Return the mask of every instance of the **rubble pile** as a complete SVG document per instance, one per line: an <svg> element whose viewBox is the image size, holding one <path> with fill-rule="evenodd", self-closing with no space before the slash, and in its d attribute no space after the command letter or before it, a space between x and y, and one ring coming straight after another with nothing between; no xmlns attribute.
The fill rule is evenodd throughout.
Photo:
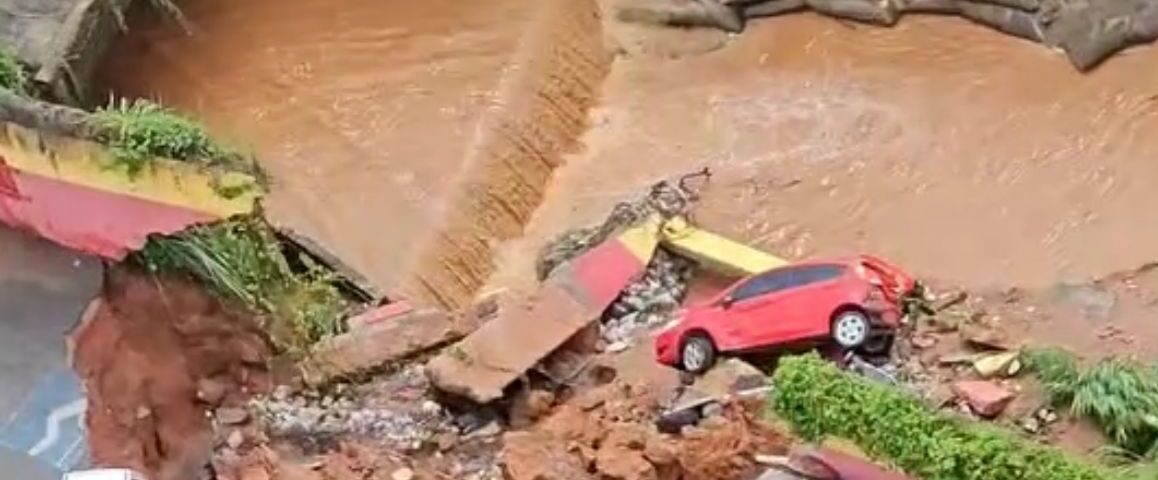
<svg viewBox="0 0 1158 480"><path fill-rule="evenodd" d="M269 433L275 437L306 439L332 439L342 435L372 437L384 445L402 451L415 451L440 434L457 433L452 417L437 403L427 397L428 382L420 367L412 367L365 387L373 390L361 392L355 392L345 388L336 388L334 392L324 395L310 391L294 393L284 386L277 388L271 396L252 401L252 408L265 424Z"/></svg>
<svg viewBox="0 0 1158 480"><path fill-rule="evenodd" d="M750 478L761 470L753 457L758 454L781 454L787 451L787 438L756 420L761 410L758 401L754 404L731 403L701 421L699 425L685 427L679 435L662 434L653 426L659 402L653 390L617 382L585 392L560 407L530 429L505 434L502 458L506 478L514 480L562 479L674 480L681 479L709 480Z"/></svg>
<svg viewBox="0 0 1158 480"><path fill-rule="evenodd" d="M695 272L695 264L690 260L671 253L661 248L655 253L643 277L629 285L605 313L601 328L601 335L609 346L620 345L627 346L636 332L661 325L668 321L671 313L681 305L688 291L688 285ZM612 351L617 348L609 347Z"/></svg>

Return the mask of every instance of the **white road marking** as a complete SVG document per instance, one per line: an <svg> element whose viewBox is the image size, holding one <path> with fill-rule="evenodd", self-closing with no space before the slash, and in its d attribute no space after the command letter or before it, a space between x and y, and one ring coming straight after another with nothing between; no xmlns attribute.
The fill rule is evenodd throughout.
<svg viewBox="0 0 1158 480"><path fill-rule="evenodd" d="M38 456L44 452L59 440L61 429L60 424L64 421L74 417L78 417L84 413L87 403L85 398L80 398L70 403L54 409L46 419L46 435L37 442L27 453L32 456Z"/></svg>

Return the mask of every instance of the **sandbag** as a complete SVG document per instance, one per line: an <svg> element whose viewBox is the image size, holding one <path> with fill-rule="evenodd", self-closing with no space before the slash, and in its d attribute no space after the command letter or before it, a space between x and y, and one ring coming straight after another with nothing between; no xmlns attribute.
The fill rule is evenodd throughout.
<svg viewBox="0 0 1158 480"><path fill-rule="evenodd" d="M957 0L902 0L898 7L900 11L907 13L922 13L945 14L958 14L960 10Z"/></svg>
<svg viewBox="0 0 1158 480"><path fill-rule="evenodd" d="M749 4L743 6L741 12L744 19L767 17L779 15L804 9L806 6L805 0L767 0Z"/></svg>
<svg viewBox="0 0 1158 480"><path fill-rule="evenodd" d="M1130 38L1134 43L1150 43L1158 40L1158 6L1146 8L1132 18Z"/></svg>
<svg viewBox="0 0 1158 480"><path fill-rule="evenodd" d="M895 7L890 1L866 0L806 0L807 5L817 12L834 17L848 19L861 22L885 26L891 26L895 24L898 17L898 13Z"/></svg>
<svg viewBox="0 0 1158 480"><path fill-rule="evenodd" d="M672 1L641 3L621 4L616 14L617 19L625 22L675 26L694 27L698 26L718 28L725 31L736 33L743 30L743 20L736 8L710 0L699 1Z"/></svg>
<svg viewBox="0 0 1158 480"><path fill-rule="evenodd" d="M1012 8L1028 12L1034 12L1038 10L1040 6L1040 0L974 0L980 3L990 4L1002 7Z"/></svg>
<svg viewBox="0 0 1158 480"><path fill-rule="evenodd" d="M1007 34L1034 41L1041 41L1042 37L1041 29L1038 24L1035 16L1029 13L1014 9L988 4L961 2L959 6L961 16L973 22L993 28Z"/></svg>
<svg viewBox="0 0 1158 480"><path fill-rule="evenodd" d="M1124 17L1095 23L1095 28L1085 35L1062 41L1060 45L1073 65L1081 71L1089 70L1119 51L1133 44L1129 22Z"/></svg>

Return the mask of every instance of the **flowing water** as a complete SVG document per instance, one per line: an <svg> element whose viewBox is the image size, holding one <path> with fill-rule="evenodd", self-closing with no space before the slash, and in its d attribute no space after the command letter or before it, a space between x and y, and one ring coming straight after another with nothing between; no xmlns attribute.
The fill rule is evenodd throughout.
<svg viewBox="0 0 1158 480"><path fill-rule="evenodd" d="M544 204L521 242L508 242L511 271L526 277L531 249L558 230L600 218L614 201L658 177L709 164L719 172L700 215L701 222L789 256L869 249L895 258L922 274L970 284L1047 284L1062 278L1095 276L1155 258L1158 224L1145 219L1158 196L1149 185L1158 175L1158 141L1145 132L1158 132L1158 54L1146 47L1125 52L1089 75L1077 74L1058 53L955 19L910 16L892 30L855 25L807 14L760 21L719 50L678 58L620 58L605 82L592 125L582 139L585 149L557 171ZM275 220L310 233L386 284L413 260L416 243L437 241L417 233L447 219L446 198L461 194L463 166L477 160L488 109L504 108L503 85L510 86L511 52L526 48L528 25L536 23L529 0L404 2L379 0L189 1L186 9L197 30L189 37L170 25L142 24L118 47L108 72L108 84L119 94L150 96L195 112L219 130L250 140L278 183L268 205ZM436 259L469 292L490 272L465 255ZM465 188L467 202L519 194L519 188L495 188L489 178ZM508 215L517 227L489 237L514 238L540 197L535 193ZM556 160L518 179L541 192ZM492 248L490 240L453 248L472 251Z"/></svg>

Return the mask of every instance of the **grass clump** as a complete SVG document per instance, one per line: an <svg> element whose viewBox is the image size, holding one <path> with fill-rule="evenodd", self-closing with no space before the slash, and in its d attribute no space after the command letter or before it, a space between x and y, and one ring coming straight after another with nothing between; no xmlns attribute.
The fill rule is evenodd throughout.
<svg viewBox="0 0 1158 480"><path fill-rule="evenodd" d="M29 91L29 82L27 74L23 67L12 52L0 46L0 88L6 89L21 95L27 95Z"/></svg>
<svg viewBox="0 0 1158 480"><path fill-rule="evenodd" d="M1010 433L982 424L975 424L931 411L918 400L905 392L846 374L813 354L783 359L774 377L776 389L771 398L771 406L777 415L791 423L798 433L809 440L818 440L826 436L837 436L852 440L876 458L885 460L924 480L1096 480L1121 478L1118 474L1066 456L1060 451L1019 439Z"/></svg>
<svg viewBox="0 0 1158 480"><path fill-rule="evenodd" d="M137 253L137 260L153 271L183 272L193 276L221 296L239 301L257 311L270 314L288 326L288 338L274 338L286 348L301 351L320 340L344 332L343 315L349 304L333 284L332 274L323 271L307 259L301 261L308 267L305 273L295 272L284 255L272 230L262 221L248 218L195 227L175 236L152 238L143 250Z"/></svg>
<svg viewBox="0 0 1158 480"><path fill-rule="evenodd" d="M1118 358L1106 358L1086 368L1080 367L1077 361L1070 353L1054 348L1027 351L1024 356L1027 369L1043 383L1053 403L1071 411L1075 415L1088 418L1098 425L1117 446L1133 457L1158 461L1158 371L1154 368Z"/></svg>
<svg viewBox="0 0 1158 480"><path fill-rule="evenodd" d="M110 148L115 166L122 168L131 176L136 176L155 162L157 158L169 158L209 167L219 167L235 171L257 174L256 165L238 152L221 146L215 142L201 125L191 119L150 101L120 99L94 113L93 122L99 139Z"/></svg>

